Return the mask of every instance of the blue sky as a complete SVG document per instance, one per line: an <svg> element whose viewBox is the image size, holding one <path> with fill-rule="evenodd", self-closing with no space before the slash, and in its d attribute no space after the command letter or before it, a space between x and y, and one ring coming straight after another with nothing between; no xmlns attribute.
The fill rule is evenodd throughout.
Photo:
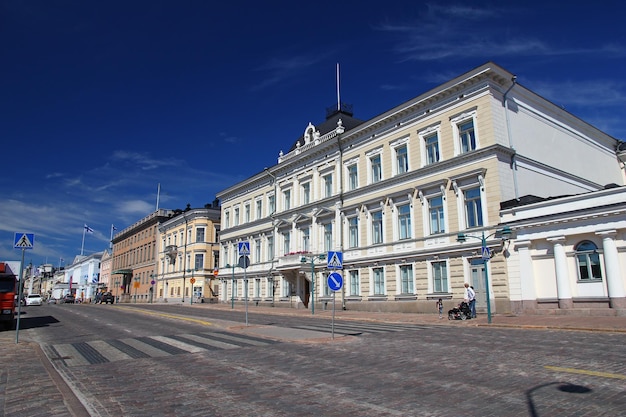
<svg viewBox="0 0 626 417"><path fill-rule="evenodd" d="M326 108L336 106L336 63L341 67L341 100L354 106L354 117L366 120L490 60L516 74L518 82L620 140L626 139L626 30L615 2L595 1L592 8L582 2L533 1L519 2L485 1L466 2L432 1L268 1L139 1L1 0L0 5L0 133L4 163L0 183L0 259L20 259L22 253L13 247L14 232L35 233L35 248L26 252L26 262L68 263L80 252L84 223L96 231L85 238L84 253L89 254L108 248L111 223L121 230L155 210L158 184L161 184L160 208L199 207L214 200L216 193L276 163L279 151L288 150L309 123L323 122Z"/></svg>

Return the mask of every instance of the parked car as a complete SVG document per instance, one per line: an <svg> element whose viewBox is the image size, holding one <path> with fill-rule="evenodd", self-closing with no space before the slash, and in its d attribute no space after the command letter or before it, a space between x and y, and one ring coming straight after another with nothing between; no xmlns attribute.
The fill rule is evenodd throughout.
<svg viewBox="0 0 626 417"><path fill-rule="evenodd" d="M114 302L114 297L111 292L105 292L104 294L103 292L101 299L101 303L109 304L113 304Z"/></svg>
<svg viewBox="0 0 626 417"><path fill-rule="evenodd" d="M69 303L74 304L75 302L75 296L71 294L67 294L61 299L62 301L62 303Z"/></svg>
<svg viewBox="0 0 626 417"><path fill-rule="evenodd" d="M26 305L29 306L41 306L43 301L41 295L37 294L29 294L26 298Z"/></svg>

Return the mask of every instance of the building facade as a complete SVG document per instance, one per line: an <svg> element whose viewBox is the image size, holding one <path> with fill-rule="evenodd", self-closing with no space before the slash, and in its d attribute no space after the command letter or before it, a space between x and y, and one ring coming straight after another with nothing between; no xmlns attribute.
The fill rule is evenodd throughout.
<svg viewBox="0 0 626 417"><path fill-rule="evenodd" d="M326 307L333 298L326 282L330 270L324 256L330 251L342 252L344 287L335 295L344 308L378 311L432 312L435 300L441 298L451 307L463 298L464 282L476 287L477 309L498 312L511 311L515 305L509 282L509 260L503 251L508 243L499 232L506 226L501 219L500 203L530 194L545 197L598 191L610 183L623 184L624 178L615 154L618 141L517 83L515 75L490 62L369 120L359 121L345 105L328 113L325 121L317 126L309 124L287 153L279 153L278 163L217 194L222 204L221 256L222 302L252 301L314 309ZM247 242L249 262L241 262L240 242ZM456 240L460 232L465 238L463 243ZM492 279L485 285L485 271Z"/></svg>
<svg viewBox="0 0 626 417"><path fill-rule="evenodd" d="M220 230L220 208L217 200L210 205L193 209L188 206L185 210L175 210L169 219L161 223L158 228L159 234L157 288L158 300L162 302L201 302L217 300L220 289L216 279L219 263L219 247L218 242Z"/></svg>
<svg viewBox="0 0 626 417"><path fill-rule="evenodd" d="M110 281L113 288L112 292L119 302L152 302L154 298L155 285L153 283L157 275L157 257L158 227L160 223L169 219L173 210L159 209L130 226L122 230L113 236L112 268Z"/></svg>

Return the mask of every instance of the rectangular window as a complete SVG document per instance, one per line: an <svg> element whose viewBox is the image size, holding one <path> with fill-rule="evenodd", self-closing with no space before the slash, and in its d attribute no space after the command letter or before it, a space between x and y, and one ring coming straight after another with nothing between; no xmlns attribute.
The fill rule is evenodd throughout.
<svg viewBox="0 0 626 417"><path fill-rule="evenodd" d="M332 223L328 223L323 225L324 229L324 251L328 251L332 250L333 246L332 227Z"/></svg>
<svg viewBox="0 0 626 417"><path fill-rule="evenodd" d="M483 226L482 209L480 191L479 187L474 188L470 189L464 191L465 205L466 227L470 228L475 227Z"/></svg>
<svg viewBox="0 0 626 417"><path fill-rule="evenodd" d="M249 223L250 221L251 210L250 209L250 204L246 204L244 207L244 221L245 223Z"/></svg>
<svg viewBox="0 0 626 417"><path fill-rule="evenodd" d="M289 254L291 250L290 247L290 239L291 235L290 232L286 232L284 233L283 234L283 244L284 255L285 255Z"/></svg>
<svg viewBox="0 0 626 417"><path fill-rule="evenodd" d="M428 200L429 208L430 234L444 233L445 231L444 219L443 200L443 196L438 196Z"/></svg>
<svg viewBox="0 0 626 417"><path fill-rule="evenodd" d="M237 226L239 225L239 208L235 208L234 211L234 225Z"/></svg>
<svg viewBox="0 0 626 417"><path fill-rule="evenodd" d="M360 294L360 285L359 274L358 270L352 270L350 271L349 272L349 280L350 290L349 295L354 296L359 296Z"/></svg>
<svg viewBox="0 0 626 417"><path fill-rule="evenodd" d="M303 204L309 204L310 202L310 183L304 183L306 184L302 184L302 200Z"/></svg>
<svg viewBox="0 0 626 417"><path fill-rule="evenodd" d="M256 278L255 280L254 287L254 297L256 298L260 298L261 294L261 280L260 278Z"/></svg>
<svg viewBox="0 0 626 417"><path fill-rule="evenodd" d="M197 271L202 271L204 268L204 254L195 254L194 261L194 269Z"/></svg>
<svg viewBox="0 0 626 417"><path fill-rule="evenodd" d="M353 190L357 189L358 185L358 169L356 164L354 164L348 167L348 188L349 190Z"/></svg>
<svg viewBox="0 0 626 417"><path fill-rule="evenodd" d="M382 211L371 212L372 224L372 243L375 244L383 243L383 234Z"/></svg>
<svg viewBox="0 0 626 417"><path fill-rule="evenodd" d="M425 138L426 156L427 164L432 164L437 162L440 160L439 149L438 138L438 134L436 133Z"/></svg>
<svg viewBox="0 0 626 417"><path fill-rule="evenodd" d="M372 183L376 183L382 180L382 173L381 156L379 155L375 155L370 158L371 170L371 181Z"/></svg>
<svg viewBox="0 0 626 417"><path fill-rule="evenodd" d="M384 295L385 293L385 287L384 272L383 268L373 268L372 273L373 271L373 276L374 294L377 295Z"/></svg>
<svg viewBox="0 0 626 417"><path fill-rule="evenodd" d="M274 258L274 240L273 236L269 236L267 239L267 247L268 255L267 253L268 260L273 260Z"/></svg>
<svg viewBox="0 0 626 417"><path fill-rule="evenodd" d="M432 265L433 289L434 293L443 293L448 292L448 284L447 265L445 261L441 261L437 262L433 262Z"/></svg>
<svg viewBox="0 0 626 417"><path fill-rule="evenodd" d="M332 174L329 174L323 177L324 184L325 196L326 197L331 197L333 192L333 187Z"/></svg>
<svg viewBox="0 0 626 417"><path fill-rule="evenodd" d="M411 221L410 208L410 204L406 204L397 207L398 219L398 223L399 239L410 239L412 236Z"/></svg>
<svg viewBox="0 0 626 417"><path fill-rule="evenodd" d="M275 206L276 200L274 195L270 195L268 198L269 214L271 214L275 213L276 209L276 204Z"/></svg>
<svg viewBox="0 0 626 417"><path fill-rule="evenodd" d="M284 210L289 210L291 207L291 190L285 190L283 193Z"/></svg>
<svg viewBox="0 0 626 417"><path fill-rule="evenodd" d="M254 260L259 263L262 261L261 258L261 240L259 239L255 239L254 242Z"/></svg>
<svg viewBox="0 0 626 417"><path fill-rule="evenodd" d="M262 199L261 201L260 199L256 201L256 218L257 220L263 218L262 207Z"/></svg>
<svg viewBox="0 0 626 417"><path fill-rule="evenodd" d="M302 229L302 250L306 252L310 252L310 227L305 227L307 228Z"/></svg>
<svg viewBox="0 0 626 417"><path fill-rule="evenodd" d="M414 294L413 276L413 272L412 265L400 265L401 291L402 294Z"/></svg>
<svg viewBox="0 0 626 417"><path fill-rule="evenodd" d="M358 236L359 229L358 231L358 217L356 216L348 219L349 225L349 246L350 248L354 248L358 247L359 243Z"/></svg>
<svg viewBox="0 0 626 417"><path fill-rule="evenodd" d="M225 212L225 228L229 228L230 226L230 212Z"/></svg>
<svg viewBox="0 0 626 417"><path fill-rule="evenodd" d="M199 243L203 243L205 240L205 228L201 227L197 227L199 228L196 228L196 242Z"/></svg>
<svg viewBox="0 0 626 417"><path fill-rule="evenodd" d="M396 157L396 165L397 174L401 174L407 172L408 172L408 153L406 144L395 149Z"/></svg>
<svg viewBox="0 0 626 417"><path fill-rule="evenodd" d="M461 153L464 153L472 151L476 149L476 142L475 135L473 119L462 123L458 125L459 136Z"/></svg>
<svg viewBox="0 0 626 417"><path fill-rule="evenodd" d="M237 284L239 282L236 280L232 280L232 287L233 285L232 292L232 296L233 298L237 298L238 296L238 288Z"/></svg>

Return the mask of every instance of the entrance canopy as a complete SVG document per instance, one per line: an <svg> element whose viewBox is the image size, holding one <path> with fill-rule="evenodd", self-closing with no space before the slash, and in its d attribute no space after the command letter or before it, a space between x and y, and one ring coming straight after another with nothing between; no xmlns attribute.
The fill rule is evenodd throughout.
<svg viewBox="0 0 626 417"><path fill-rule="evenodd" d="M128 274L132 274L133 272L133 270L131 269L120 269L112 272L112 274L124 274L124 275Z"/></svg>

